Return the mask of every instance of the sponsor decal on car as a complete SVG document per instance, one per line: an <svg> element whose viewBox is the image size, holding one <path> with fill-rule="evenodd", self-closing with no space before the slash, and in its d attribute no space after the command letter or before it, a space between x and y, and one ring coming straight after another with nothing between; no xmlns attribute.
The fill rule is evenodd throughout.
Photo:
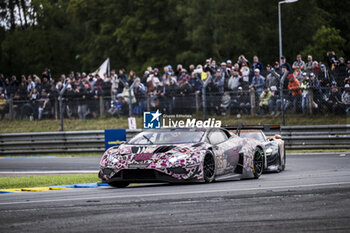
<svg viewBox="0 0 350 233"><path fill-rule="evenodd" d="M208 119L204 121L202 120L198 120L190 115L183 115L179 114L173 115L164 115L163 119L162 117L162 113L160 113L158 109L156 112L144 112L143 125L145 129L149 129L170 128L195 128L193 127L200 128L220 128L222 124L221 120L217 120L214 118L208 118ZM176 118L188 118L184 120L185 119L176 120Z"/></svg>

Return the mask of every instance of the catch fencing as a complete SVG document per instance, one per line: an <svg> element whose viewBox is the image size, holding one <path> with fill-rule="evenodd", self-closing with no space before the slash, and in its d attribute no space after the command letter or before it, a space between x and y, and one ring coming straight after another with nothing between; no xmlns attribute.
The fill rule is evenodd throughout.
<svg viewBox="0 0 350 233"><path fill-rule="evenodd" d="M25 133L18 133L0 134L0 155L23 155L36 154L59 153L103 153L104 149L104 130L94 130L92 131L81 131L47 132ZM272 136L276 134L280 134L285 142L286 149L350 149L350 125L318 125L316 126L283 126L279 129L275 129L268 127L264 127L264 131L267 136ZM142 130L127 130L127 140L132 137Z"/></svg>

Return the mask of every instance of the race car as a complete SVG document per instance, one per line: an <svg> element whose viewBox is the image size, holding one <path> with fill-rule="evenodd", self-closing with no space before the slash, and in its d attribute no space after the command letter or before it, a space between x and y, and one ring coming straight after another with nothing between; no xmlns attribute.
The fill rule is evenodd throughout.
<svg viewBox="0 0 350 233"><path fill-rule="evenodd" d="M279 172L285 170L286 162L286 157L284 141L282 140L280 135L275 135L271 137L266 137L263 131L259 130L241 130L239 133L241 138L248 138L256 140L264 144L267 163L267 165L265 169L264 167L264 172Z"/></svg>
<svg viewBox="0 0 350 233"><path fill-rule="evenodd" d="M265 161L263 147L259 142L246 138L241 138L231 133L225 129L219 128L206 129L200 128L166 128L160 129L146 130L138 134L126 143L108 149L101 158L99 176L103 183L107 183L112 186L122 188L127 186L132 182L144 183L165 182L173 183L180 182L204 182L209 183L215 181L248 178L259 178L263 171Z"/></svg>

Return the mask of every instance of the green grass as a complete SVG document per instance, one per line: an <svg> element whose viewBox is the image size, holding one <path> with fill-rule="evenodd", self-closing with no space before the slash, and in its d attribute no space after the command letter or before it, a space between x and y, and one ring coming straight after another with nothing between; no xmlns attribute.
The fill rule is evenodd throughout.
<svg viewBox="0 0 350 233"><path fill-rule="evenodd" d="M12 177L0 177L0 189L20 188L43 187L57 185L77 184L80 183L93 183L100 182L100 180L96 174L76 174L74 175L64 175L34 176Z"/></svg>
<svg viewBox="0 0 350 233"><path fill-rule="evenodd" d="M0 133L42 132L53 131L60 131L60 120L44 120L40 121L18 120L17 121L1 120L0 123ZM116 128L128 128L128 122L126 117L124 118L103 118L84 120L80 120L76 119L72 120L64 119L64 131L89 130L100 130ZM286 125L321 125L344 124L349 124L350 117L343 115L339 116L335 115L326 115L308 116L289 114L285 117ZM260 116L255 116L243 115L238 119L236 115L228 116L207 116L212 117L218 120L222 120L222 125L233 126L237 125L241 122L246 125L262 125L266 124L275 125L281 125L281 116L277 117L268 115ZM136 117L137 124L137 128L142 128L142 117ZM202 119L202 115L192 115L197 119Z"/></svg>

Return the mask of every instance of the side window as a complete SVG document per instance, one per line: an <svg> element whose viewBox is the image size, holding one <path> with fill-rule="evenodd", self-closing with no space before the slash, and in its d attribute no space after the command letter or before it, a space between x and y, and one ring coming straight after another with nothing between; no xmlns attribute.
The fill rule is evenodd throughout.
<svg viewBox="0 0 350 233"><path fill-rule="evenodd" d="M209 135L209 142L214 145L224 142L226 139L227 141L227 135L223 132L220 130L216 130L212 131Z"/></svg>

